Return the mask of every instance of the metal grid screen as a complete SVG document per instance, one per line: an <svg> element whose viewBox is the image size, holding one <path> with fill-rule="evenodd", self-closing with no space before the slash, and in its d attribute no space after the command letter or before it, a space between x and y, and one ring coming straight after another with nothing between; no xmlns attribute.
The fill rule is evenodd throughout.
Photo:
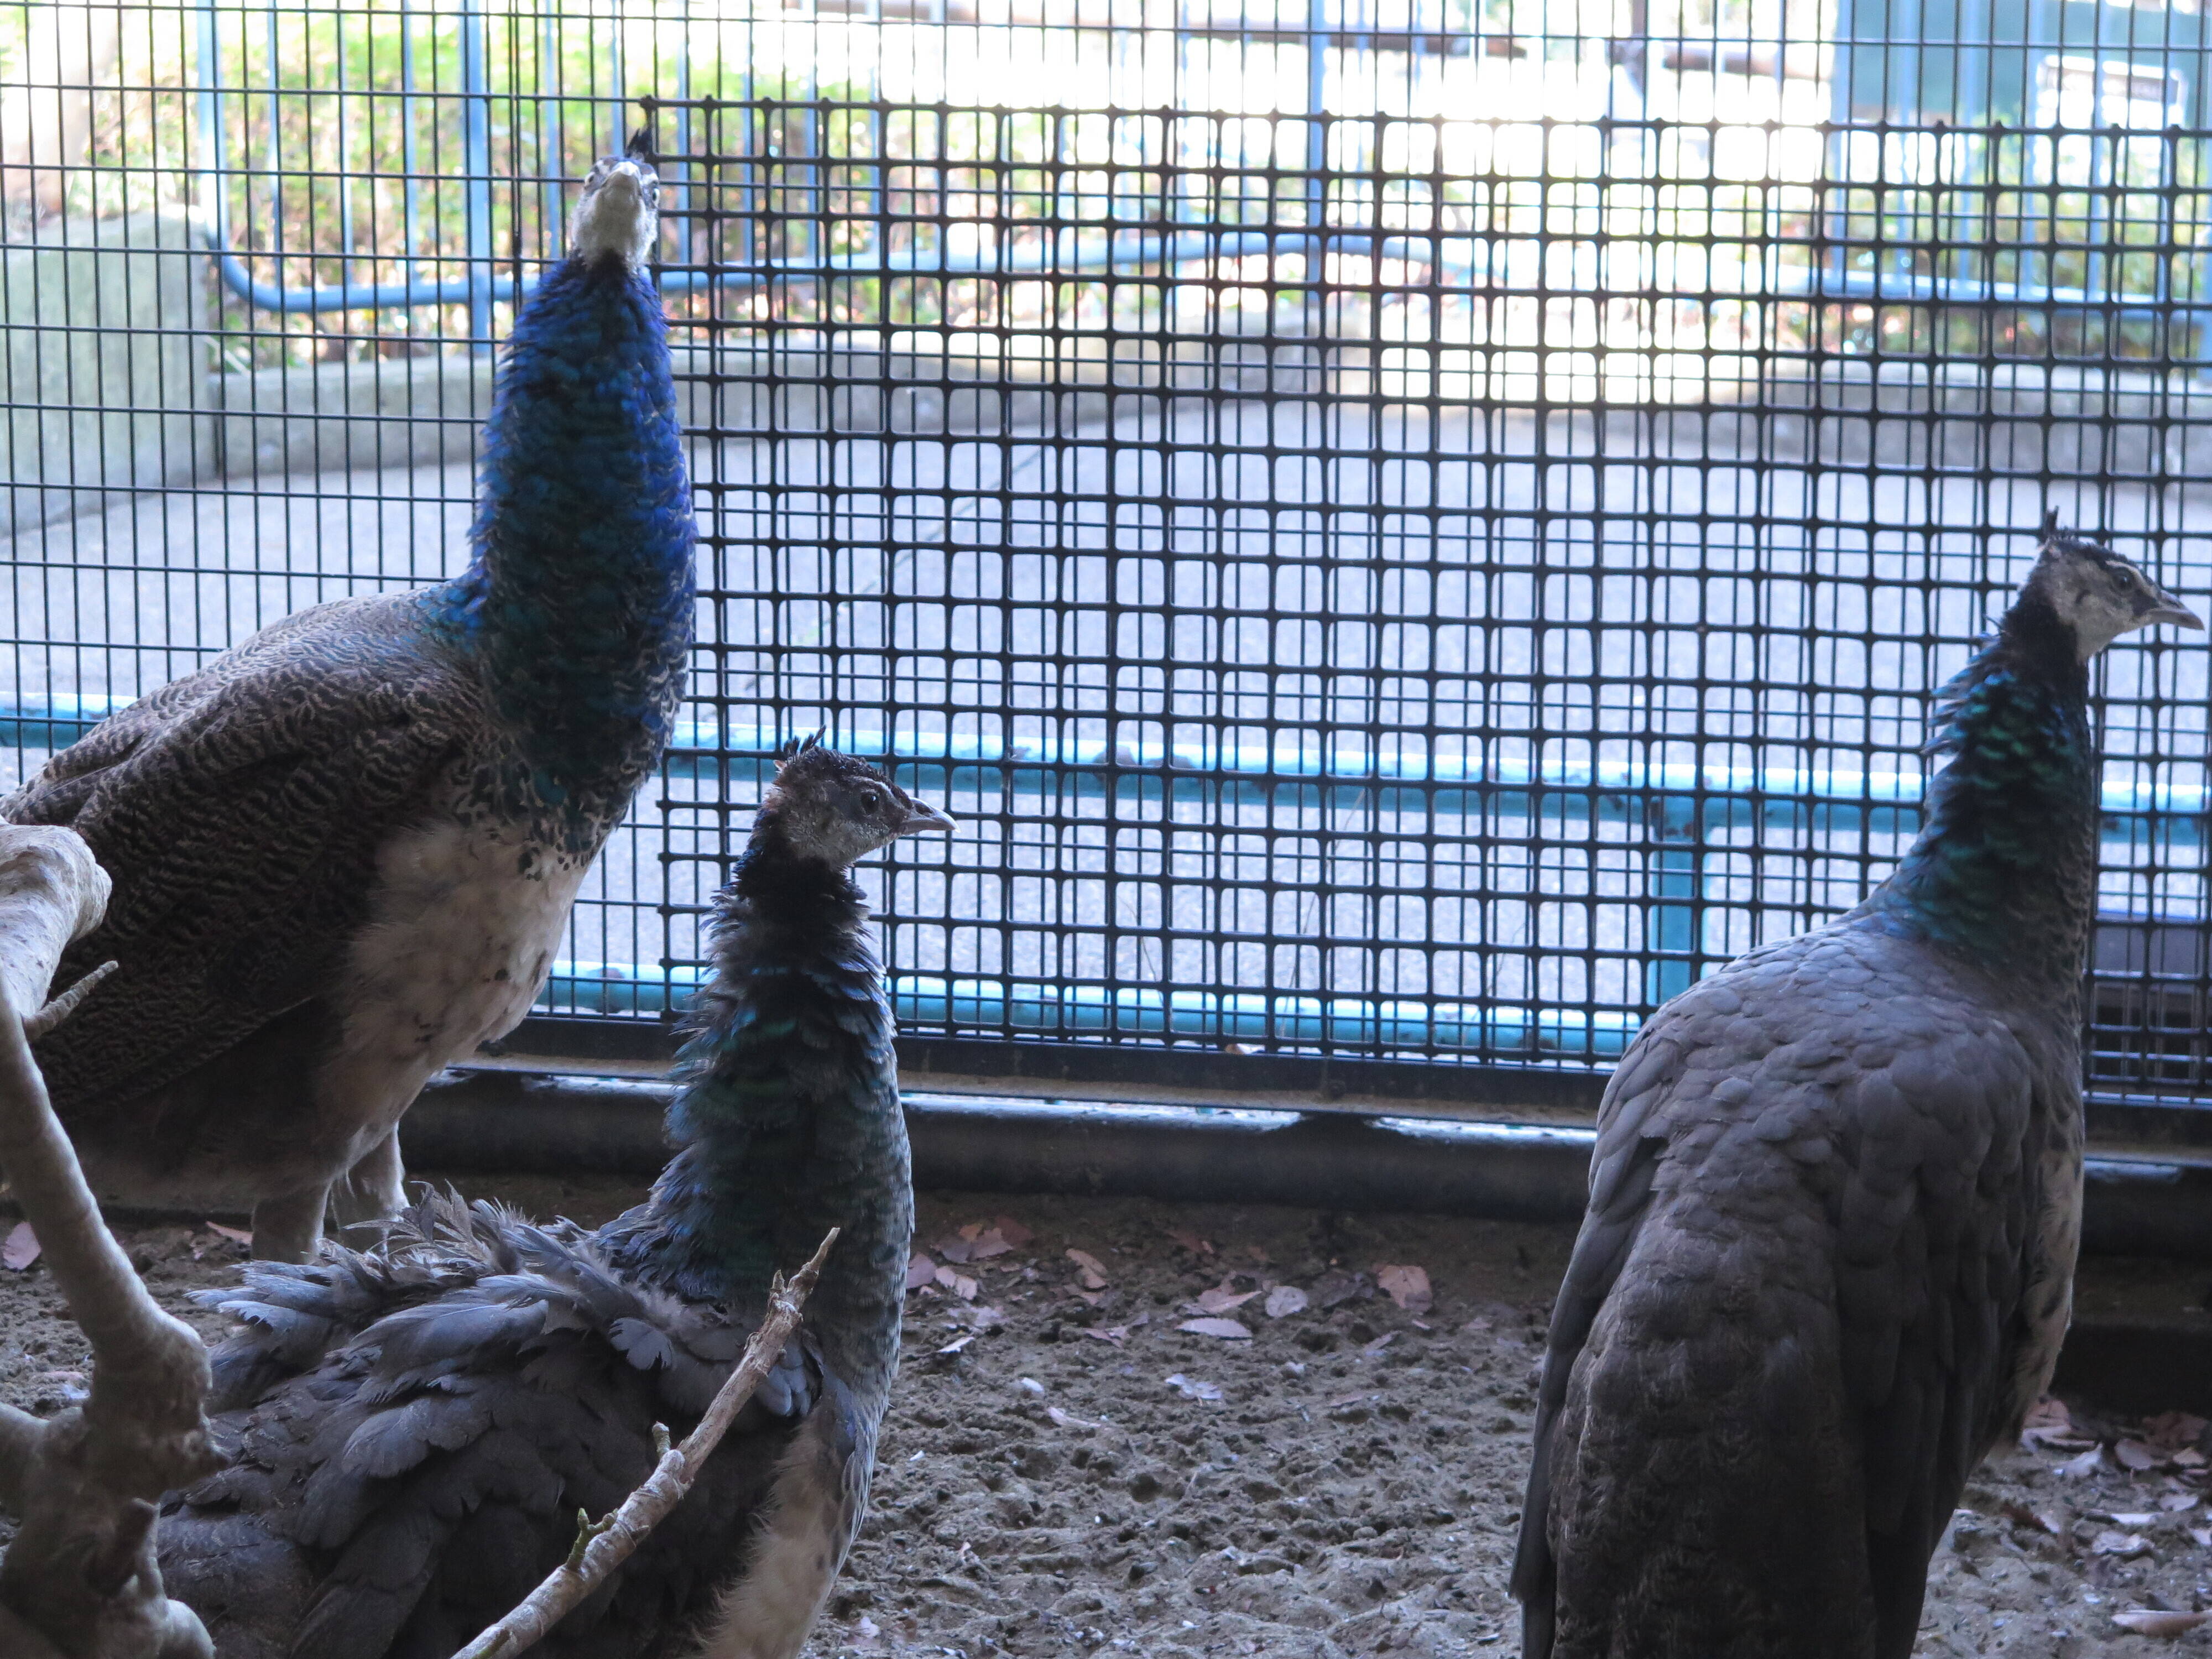
<svg viewBox="0 0 2212 1659"><path fill-rule="evenodd" d="M492 341L559 240L565 179L647 118L669 185L662 252L701 507L701 644L688 726L588 889L544 1006L556 1015L659 1016L697 978L696 916L742 837L773 743L816 727L896 763L963 820L953 842L902 845L875 878L906 1029L949 1038L1601 1067L1656 1002L1731 955L1836 915L1883 875L1915 828L1925 709L2024 570L2044 508L2105 533L2196 603L2212 592L2202 477L2212 475L2212 194L2198 13L2061 0L1887 15L1881 1L1315 0L1295 14L1154 1L822 1L819 9L0 5L0 183L6 185L11 755L28 766L96 715L302 603L456 569ZM2182 1099L2204 1085L2206 650L2165 639L2124 642L2100 669L2108 808L2091 1070L2101 1090Z"/></svg>

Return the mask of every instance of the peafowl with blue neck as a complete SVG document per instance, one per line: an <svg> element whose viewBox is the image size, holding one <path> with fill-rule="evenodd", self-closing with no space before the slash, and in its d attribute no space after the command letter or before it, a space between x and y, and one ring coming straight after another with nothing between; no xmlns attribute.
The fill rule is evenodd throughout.
<svg viewBox="0 0 2212 1659"><path fill-rule="evenodd" d="M430 1074L516 1024L538 995L586 871L668 744L686 676L694 612L693 524L662 309L645 264L656 236L658 187L640 138L592 170L573 216L570 249L519 310L485 428L468 568L433 588L344 599L294 615L106 720L0 805L9 821L74 827L115 881L106 922L64 961L64 974L116 961L114 978L37 1048L53 1096L103 1200L252 1209L257 1254L297 1261L311 1255L328 1210L343 1222L391 1214L404 1202L396 1125Z"/></svg>
<svg viewBox="0 0 2212 1659"><path fill-rule="evenodd" d="M1640 1031L1603 1096L1586 1214L1553 1310L1514 1580L1530 1659L1906 1659L1918 1630L1929 1562L1974 1467L2019 1426L2049 1380L2068 1322L2081 1202L2081 988L2095 907L2101 762L2087 711L2089 662L2118 636L2153 624L2203 625L2192 612L2123 558L2048 521L2033 570L1993 637L1937 696L1935 750L1950 757L1928 789L1922 830L1893 875L1853 911L1814 932L1753 951L1672 1000Z"/></svg>
<svg viewBox="0 0 2212 1659"><path fill-rule="evenodd" d="M688 1496L611 1581L534 1649L559 1659L790 1659L803 1645L862 1516L878 1430L896 1366L914 1209L889 1006L851 863L903 835L950 830L951 821L860 760L810 744L781 764L712 921L714 975L694 1014L667 1124L678 1150L645 1203L597 1231L532 1224L494 1206L428 1194L365 1253L326 1245L317 1265L250 1264L242 1286L204 1297L244 1323L214 1354L217 1437L235 1452L234 1467L171 1503L159 1534L165 1586L200 1613L224 1659L445 1659L518 1602L572 1547L580 1508L596 1517L618 1504L654 1466L654 1425L689 1432L764 1311L772 1273L806 1260L831 1225L842 1228L794 1338Z"/></svg>

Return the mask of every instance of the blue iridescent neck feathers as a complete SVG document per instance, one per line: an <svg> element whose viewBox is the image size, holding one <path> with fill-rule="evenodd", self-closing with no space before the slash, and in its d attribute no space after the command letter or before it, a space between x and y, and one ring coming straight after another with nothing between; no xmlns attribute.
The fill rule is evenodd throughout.
<svg viewBox="0 0 2212 1659"><path fill-rule="evenodd" d="M693 522L662 306L650 282L615 258L570 257L549 273L518 313L483 433L471 562L464 574L425 593L424 603L448 641L481 663L498 711L517 735L517 786L557 811L599 811L606 797L627 797L667 745L682 690L694 626Z"/></svg>
<svg viewBox="0 0 2212 1659"><path fill-rule="evenodd" d="M1933 751L1953 757L1928 789L1921 831L1894 874L1861 908L1893 928L1983 962L2071 988L2083 968L2094 900L2100 764L2087 716L2087 673L2072 631L2043 596L2031 588L2004 617L1995 637L1938 695Z"/></svg>
<svg viewBox="0 0 2212 1659"><path fill-rule="evenodd" d="M646 1204L611 1225L604 1237L623 1267L692 1300L758 1302L774 1272L805 1260L830 1225L845 1230L809 1303L807 1325L842 1373L863 1389L890 1386L885 1358L869 1334L897 1328L901 1273L913 1231L908 1151L897 1092L893 1024L860 892L845 872L792 854L760 826L717 903L712 927L714 977L701 996L678 1067L678 1094L668 1115L669 1136L679 1147Z"/></svg>

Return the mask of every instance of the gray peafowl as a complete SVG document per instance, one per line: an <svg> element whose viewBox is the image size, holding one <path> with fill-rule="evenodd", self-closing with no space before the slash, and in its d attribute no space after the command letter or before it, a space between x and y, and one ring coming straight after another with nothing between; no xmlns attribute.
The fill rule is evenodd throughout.
<svg viewBox="0 0 2212 1659"><path fill-rule="evenodd" d="M313 1250L329 1200L341 1219L391 1214L403 1200L396 1124L428 1076L518 1022L542 986L585 871L668 744L694 629L693 526L662 309L644 264L657 229L657 179L641 157L641 137L593 169L574 216L570 249L518 312L485 430L469 567L433 588L339 600L290 617L103 722L0 805L9 822L70 825L83 836L116 884L105 923L65 959L64 975L113 958L117 975L37 1049L56 1103L104 1200L251 1206L258 1254L301 1260Z"/></svg>
<svg viewBox="0 0 2212 1659"><path fill-rule="evenodd" d="M624 1659L696 1652L717 1659L787 1659L803 1644L862 1516L877 1432L895 1365L914 1212L889 1009L851 862L901 836L951 826L863 762L810 744L782 764L714 917L714 978L694 1015L668 1127L679 1148L646 1203L595 1232L532 1225L494 1206L428 1195L366 1253L326 1244L317 1265L249 1265L242 1287L204 1297L246 1322L215 1354L218 1437L236 1449L234 1467L172 1502L159 1535L166 1588L202 1615L223 1659L444 1659L518 1601L571 1547L580 1508L601 1515L653 1468L656 1421L680 1437L703 1411L763 1312L772 1271L803 1261L832 1224L842 1228L791 1345L687 1498L612 1580L532 1650L561 1659Z"/></svg>
<svg viewBox="0 0 2212 1659"><path fill-rule="evenodd" d="M2095 902L2100 763L2087 712L2088 661L2119 635L2156 623L2203 624L2124 559L2046 523L2039 559L1994 637L1939 694L1936 748L1951 758L1929 787L1923 829L1891 878L1832 925L1747 955L1671 1000L1642 1030L1605 1091L1584 1219L1553 1311L1512 1589L1522 1601L1527 1659L1905 1659L1917 1636L1929 1562L1969 1474L2045 1387L2068 1321L2081 1202L2080 989Z"/></svg>

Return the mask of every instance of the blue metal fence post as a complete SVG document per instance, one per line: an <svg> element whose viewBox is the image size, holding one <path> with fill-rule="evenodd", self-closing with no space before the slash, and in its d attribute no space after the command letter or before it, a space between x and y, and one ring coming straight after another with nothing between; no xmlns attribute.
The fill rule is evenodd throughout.
<svg viewBox="0 0 2212 1659"><path fill-rule="evenodd" d="M493 262L489 127L488 27L482 0L464 0L462 9L461 62L464 101L464 200L471 349L483 354L492 349Z"/></svg>
<svg viewBox="0 0 2212 1659"><path fill-rule="evenodd" d="M1659 844L1647 857L1646 898L1674 902L1647 903L1644 1000L1654 1008L1689 987L1693 978L1696 945L1699 812L1696 796L1672 793L1658 796L1647 809L1650 840Z"/></svg>
<svg viewBox="0 0 2212 1659"><path fill-rule="evenodd" d="M201 137L199 188L208 234L218 246L227 246L227 204L222 195L227 170L222 106L217 20L214 0L204 0L198 10L196 58L198 113Z"/></svg>
<svg viewBox="0 0 2212 1659"><path fill-rule="evenodd" d="M1328 28L1328 0L1308 0L1307 29L1307 206L1311 263L1306 276L1310 284L1320 280L1327 205L1324 176L1328 164L1327 107L1328 71L1327 47L1334 41Z"/></svg>

